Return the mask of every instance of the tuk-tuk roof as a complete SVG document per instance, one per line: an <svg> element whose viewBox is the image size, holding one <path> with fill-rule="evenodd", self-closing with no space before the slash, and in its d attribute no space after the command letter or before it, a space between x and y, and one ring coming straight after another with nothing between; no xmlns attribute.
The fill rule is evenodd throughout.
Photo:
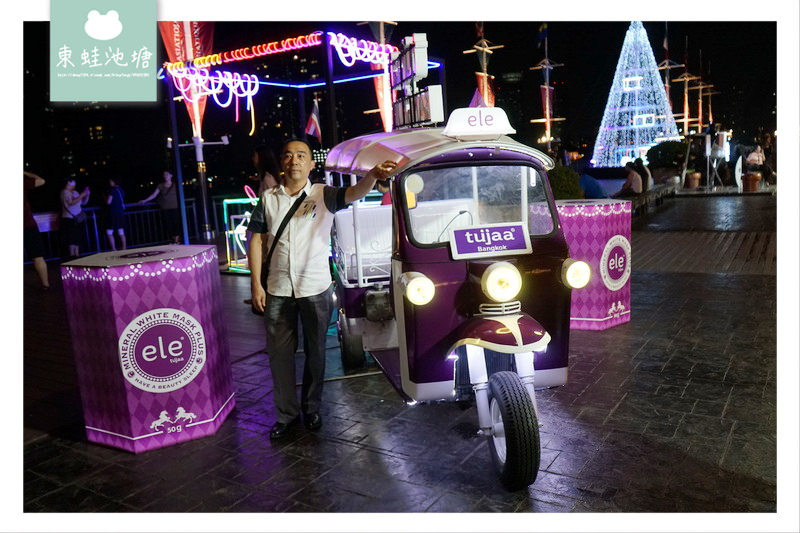
<svg viewBox="0 0 800 533"><path fill-rule="evenodd" d="M376 165L388 160L398 163L398 172L405 167L432 157L461 149L498 148L524 153L540 161L547 170L553 168L554 162L548 155L505 136L500 136L497 140L461 141L443 135L444 128L416 128L386 133L382 132L358 137L339 143L328 154L325 164L325 170L353 174L362 177Z"/></svg>

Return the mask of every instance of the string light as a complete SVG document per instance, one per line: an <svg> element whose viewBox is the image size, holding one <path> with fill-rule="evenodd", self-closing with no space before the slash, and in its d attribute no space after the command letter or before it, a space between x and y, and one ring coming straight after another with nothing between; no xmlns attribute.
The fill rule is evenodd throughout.
<svg viewBox="0 0 800 533"><path fill-rule="evenodd" d="M103 282L107 280L114 282L121 282L131 280L138 276L149 277L157 277L169 271L183 273L198 269L206 265L217 261L217 255L215 250L208 250L189 258L189 265L184 260L177 264L172 259L144 264L140 263L116 267L75 267L67 266L62 269L61 276L62 280Z"/></svg>
<svg viewBox="0 0 800 533"><path fill-rule="evenodd" d="M235 50L212 54L195 58L187 63L181 62L165 63L164 67L168 70L174 68L185 68L192 65L196 67L208 67L231 62L251 59L264 56L316 46L322 44L323 31L316 31L309 34L261 44L240 48Z"/></svg>
<svg viewBox="0 0 800 533"><path fill-rule="evenodd" d="M595 205L569 205L557 204L557 210L559 215L567 218L578 217L610 216L625 213L631 213L631 201L619 201L614 203Z"/></svg>
<svg viewBox="0 0 800 533"><path fill-rule="evenodd" d="M678 131L646 32L641 22L635 21L630 24L625 37L595 146L592 161L596 167L617 167L640 157L646 161L646 153L649 148L665 140L680 140Z"/></svg>

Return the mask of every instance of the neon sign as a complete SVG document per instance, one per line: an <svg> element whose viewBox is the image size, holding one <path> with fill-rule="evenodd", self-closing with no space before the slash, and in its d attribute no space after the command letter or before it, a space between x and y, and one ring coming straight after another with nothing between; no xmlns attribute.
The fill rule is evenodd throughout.
<svg viewBox="0 0 800 533"><path fill-rule="evenodd" d="M328 32L330 43L337 51L340 60L344 65L349 67L354 65L356 60L382 65L387 65L390 61L391 53L398 50L396 46L385 44L381 44L361 39L352 38L340 33L336 34Z"/></svg>
<svg viewBox="0 0 800 533"><path fill-rule="evenodd" d="M254 133L255 128L254 113L252 98L259 90L258 76L246 74L233 73L225 71L217 71L210 73L207 69L190 67L188 68L174 68L169 71L175 86L186 101L194 102L201 97L211 95L219 106L225 108L230 105L234 97L236 98L236 119L238 123L238 104L239 98L246 98L246 109L250 111L252 124L250 135ZM220 96L223 92L227 94L227 99L223 101Z"/></svg>
<svg viewBox="0 0 800 533"><path fill-rule="evenodd" d="M254 201L251 204L256 205L258 198L258 197L251 187L248 185L244 185L244 190L247 197Z"/></svg>
<svg viewBox="0 0 800 533"><path fill-rule="evenodd" d="M208 67L236 61L252 59L258 57L321 45L323 32L317 31L309 34L285 39L241 48L234 50L194 58L189 64L199 68ZM190 66L182 62L165 63L165 69L182 68Z"/></svg>
<svg viewBox="0 0 800 533"><path fill-rule="evenodd" d="M309 34L241 48L234 50L201 56L185 63L181 62L165 63L163 67L169 70L193 66L197 68L207 68L222 64L307 48L321 45L324 32L316 31ZM327 32L331 46L335 47L341 62L346 66L353 66L356 60L384 65L389 63L391 53L398 50L396 46L349 37L341 33L335 33Z"/></svg>

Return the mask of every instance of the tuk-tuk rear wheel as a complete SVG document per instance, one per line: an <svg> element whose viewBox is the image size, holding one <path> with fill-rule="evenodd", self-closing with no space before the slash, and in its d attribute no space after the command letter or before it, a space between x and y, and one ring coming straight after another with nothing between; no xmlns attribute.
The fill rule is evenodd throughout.
<svg viewBox="0 0 800 533"><path fill-rule="evenodd" d="M361 368L366 364L366 359L363 346L362 336L351 333L347 325L346 319L341 311L339 314L338 335L340 344L342 365L345 371L353 370Z"/></svg>
<svg viewBox="0 0 800 533"><path fill-rule="evenodd" d="M490 412L493 434L488 441L492 459L499 477L506 488L513 491L525 488L534 482L537 476L540 462L540 442L538 422L532 402L528 393L517 374L513 372L504 371L493 374L489 377Z"/></svg>

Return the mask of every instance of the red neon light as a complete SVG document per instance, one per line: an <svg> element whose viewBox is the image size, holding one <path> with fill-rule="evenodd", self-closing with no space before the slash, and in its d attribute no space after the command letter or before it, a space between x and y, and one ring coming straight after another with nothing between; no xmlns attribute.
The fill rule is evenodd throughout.
<svg viewBox="0 0 800 533"><path fill-rule="evenodd" d="M251 59L258 57L316 46L321 45L323 32L316 31L307 35L302 35L268 43L264 43L229 51L221 52L199 57L185 63L181 62L167 63L163 66L167 69L181 68L192 65L196 67L208 67L230 62Z"/></svg>

